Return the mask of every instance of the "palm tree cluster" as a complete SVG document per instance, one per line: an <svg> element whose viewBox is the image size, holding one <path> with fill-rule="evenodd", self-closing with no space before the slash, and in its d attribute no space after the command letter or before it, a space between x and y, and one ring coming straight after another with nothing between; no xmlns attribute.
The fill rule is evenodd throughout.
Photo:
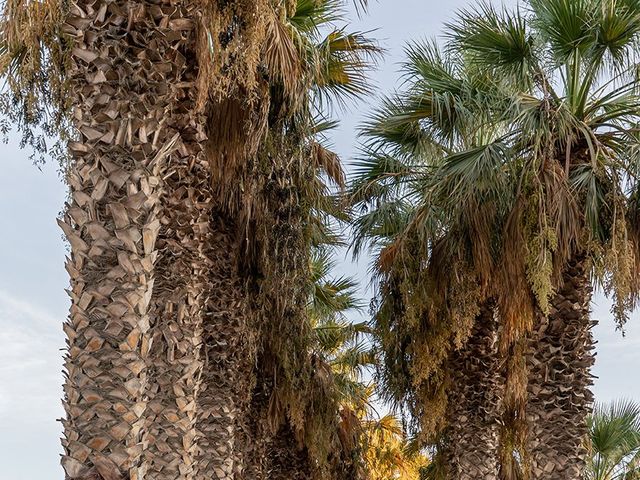
<svg viewBox="0 0 640 480"><path fill-rule="evenodd" d="M71 194L60 224L70 244L71 314L65 325L67 339L63 465L67 478L141 479L145 478L287 478L350 474L358 465L338 436L339 406L316 369L310 347L311 326L306 309L311 248L324 218L336 204L328 195L329 181L344 183L339 159L319 142L318 134L328 126L322 117L327 102L357 96L365 88L365 72L380 50L363 34L345 30L340 1L259 2L109 1L74 2L14 0L4 3L0 47L2 74L9 84L4 99L10 120L23 132L23 141L43 153L47 147L39 133L56 134L69 146L64 172Z"/></svg>
<svg viewBox="0 0 640 480"><path fill-rule="evenodd" d="M586 459L586 419L592 402L590 366L594 363L589 306L593 286L600 286L614 298L613 314L621 328L637 302L640 258L637 218L638 86L636 57L640 30L640 3L624 0L530 0L518 10L497 9L488 4L460 12L456 20L445 28L445 43L417 42L406 47L405 89L386 99L362 128L363 147L351 193L360 215L356 222L355 253L368 245L377 252L374 268L380 281L373 316L384 361L380 373L389 399L408 407L425 441L438 444L438 461L445 465L446 478L581 478Z"/></svg>
<svg viewBox="0 0 640 480"><path fill-rule="evenodd" d="M368 73L382 51L366 32L350 32L342 0L6 0L0 23L0 75L7 83L0 100L6 116L0 130L16 127L37 161L58 159L70 192L59 223L68 240L71 311L64 327L66 338L62 464L67 480L419 479L631 479L638 473L637 408L624 403L592 414L591 369L594 359L589 308L593 287L602 287L614 300L613 313L621 329L638 302L640 287L639 81L640 7L639 0L527 0L519 10L498 9L487 3L461 13L446 29L444 42L413 42L406 49L404 89L388 96L362 127L361 151L349 183L340 159L328 145L332 109L369 93ZM350 323L345 315L361 307L352 278L332 276L334 247L346 245L341 233L348 226L355 255L372 249L375 286L371 323ZM393 414L378 412L380 400L407 412L410 430Z"/></svg>
<svg viewBox="0 0 640 480"><path fill-rule="evenodd" d="M376 353L370 337L372 332L367 322L352 323L347 320L346 315L350 310L362 308L356 297L356 282L351 278L330 276L335 264L329 252L322 248L314 253L312 259L313 283L309 306L309 315L312 320L313 331L312 350L316 359L331 380L328 385L339 400L340 410L339 436L349 441L351 448L359 450L360 476L370 480L416 480L429 463L416 442L406 437L399 419L391 413L379 414L374 405L375 386L370 379L370 373L376 364Z"/></svg>

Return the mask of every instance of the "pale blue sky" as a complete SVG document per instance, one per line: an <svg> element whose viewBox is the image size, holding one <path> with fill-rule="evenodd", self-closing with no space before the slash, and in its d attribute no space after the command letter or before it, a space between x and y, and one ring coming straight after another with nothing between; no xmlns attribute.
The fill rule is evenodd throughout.
<svg viewBox="0 0 640 480"><path fill-rule="evenodd" d="M60 404L62 377L62 351L64 340L61 326L70 304L66 295L67 277L63 265L66 248L55 220L64 203L65 189L57 175L55 165L46 165L41 171L29 163L26 152L19 151L15 141L0 147L1 174L0 179L0 324L0 477L4 480L36 480L64 478L59 462L61 428L56 419L63 415ZM407 40L438 35L445 21L451 20L455 9L471 4L465 0L434 1L426 0L382 0L372 3L369 15L355 24L361 30L378 29L374 34L387 50L387 57L374 76L377 88L368 99L341 116L343 124L332 137L336 150L347 160L355 152L354 131L357 124L376 102L377 95L390 91L397 86L397 67L402 58L402 46ZM595 331L598 339L598 359L594 372L599 378L595 384L596 399L604 401L623 396L640 399L640 384L637 371L640 366L640 324L637 313L631 320L624 340L614 329L607 300L600 295L595 296L593 317L602 321ZM340 267L341 272L354 274L366 285L366 259L356 266L345 260Z"/></svg>

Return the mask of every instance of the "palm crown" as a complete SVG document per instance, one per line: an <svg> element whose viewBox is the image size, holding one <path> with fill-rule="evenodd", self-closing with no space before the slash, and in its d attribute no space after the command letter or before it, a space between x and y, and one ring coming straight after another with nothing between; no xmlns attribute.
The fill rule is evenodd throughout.
<svg viewBox="0 0 640 480"><path fill-rule="evenodd" d="M472 247L484 253L473 260L479 274L484 274L485 255L502 250L513 251L504 234L507 226L526 212L536 217L528 220L529 238L523 239L530 255L526 266L539 303L543 305L553 287L550 261L557 267L579 245L588 244L598 267L607 249L627 254L633 237L638 141L637 130L638 86L634 53L640 31L640 17L630 1L531 1L527 13L498 11L486 4L477 11L461 13L457 22L449 26L444 52L431 43L416 43L407 48L408 61L404 65L408 89L386 100L363 128L365 147L357 168L354 190L363 207L376 206L359 219L359 241L385 239L410 230L423 236L425 245L435 245L444 235L455 230L482 233L473 225L476 208L485 208L492 229L474 238ZM631 305L625 302L635 297L625 282L625 265L607 271L596 269L602 280L612 280L606 274L616 275L621 321ZM403 213L410 204L414 213L411 223ZM547 274L533 275L534 266Z"/></svg>

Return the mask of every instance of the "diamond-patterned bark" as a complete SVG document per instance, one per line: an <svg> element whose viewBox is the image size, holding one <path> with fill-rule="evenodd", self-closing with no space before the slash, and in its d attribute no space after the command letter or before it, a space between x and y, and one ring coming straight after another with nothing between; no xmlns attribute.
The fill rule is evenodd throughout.
<svg viewBox="0 0 640 480"><path fill-rule="evenodd" d="M201 436L196 479L211 480L231 479L242 474L245 467L243 452L247 447L243 442L252 440L244 437L243 428L248 416L247 408L252 394L255 343L250 334L245 286L237 271L237 258L238 250L233 222L220 220L212 221L210 239L205 247L212 266L208 275L206 314L203 330L203 352L205 364L203 375L203 386L199 402L198 429Z"/></svg>
<svg viewBox="0 0 640 480"><path fill-rule="evenodd" d="M161 226L157 244L156 279L151 306L153 338L149 361L150 379L144 441L148 470L147 479L193 479L198 448L198 436L196 422L203 363L201 350L204 309L207 297L207 281L210 265L204 249L210 238L211 196L210 174L202 149L205 140L203 117L196 114L194 85L197 77L196 42L196 22L199 6L192 2L164 0L149 8L145 23L159 27L147 29L146 44L152 49L144 53L154 65L164 65L167 93L173 101L163 117L167 127L178 131L182 142L169 163L163 178L160 219Z"/></svg>
<svg viewBox="0 0 640 480"><path fill-rule="evenodd" d="M480 313L476 319L472 334L464 346L453 354L451 362L452 382L449 388L448 401L448 426L444 433L442 456L447 469L447 478L453 480L494 480L498 478L498 442L499 438L501 405L504 381L501 372L497 336L498 323L492 303L483 305Z"/></svg>
<svg viewBox="0 0 640 480"><path fill-rule="evenodd" d="M65 327L69 348L66 364L68 376L65 386L65 454L62 461L68 478L141 479L146 478L190 478L196 438L195 415L201 364L200 355L202 312L208 264L200 246L207 240L210 215L209 177L200 150L203 141L202 122L193 109L193 87L197 73L194 60L195 24L187 3L173 0L140 2L85 0L72 5L65 29L73 39L71 80L76 128L82 137L69 145L74 158L69 179L72 197L63 226L72 248L67 268L71 277L72 313Z"/></svg>
<svg viewBox="0 0 640 480"><path fill-rule="evenodd" d="M64 455L62 461L68 479L91 478L98 474L107 480L123 478L138 480L144 478L147 467L143 454L142 434L147 407L148 363L151 324L149 310L155 279L154 269L158 256L156 241L160 226L160 194L164 172L175 156L184 156L186 148L179 130L172 125L176 120L172 114L174 100L183 87L166 81L176 78L180 67L175 65L175 58L161 58L157 52L172 50L168 43L179 41L181 24L160 24L165 17L154 4L84 0L71 5L65 28L73 42L70 76L74 123L79 138L69 146L73 158L69 180L71 199L62 226L70 243L71 253L67 266L71 281L72 308L65 329L68 341L68 352L65 364L67 375L65 386Z"/></svg>
<svg viewBox="0 0 640 480"><path fill-rule="evenodd" d="M594 343L590 332L594 322L590 321L589 308L591 296L591 287L586 269L584 257L576 257L568 265L563 273L562 282L552 300L549 316L539 315L533 332L527 361L529 372L527 414L528 428L527 448L532 479L565 480L582 478L587 453L585 440L587 435L586 417L590 413L593 396L589 389L592 384L590 369L594 362Z"/></svg>

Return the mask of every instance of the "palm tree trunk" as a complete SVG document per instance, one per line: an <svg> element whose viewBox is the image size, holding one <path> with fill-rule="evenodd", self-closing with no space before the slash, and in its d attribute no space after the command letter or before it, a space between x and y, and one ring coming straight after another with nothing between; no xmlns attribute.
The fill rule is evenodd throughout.
<svg viewBox="0 0 640 480"><path fill-rule="evenodd" d="M473 331L465 346L453 354L452 367L453 376L448 397L448 426L444 433L442 457L447 470L447 478L453 480L494 480L498 478L498 453L500 422L500 409L503 381L500 368L498 353L498 323L495 317L495 310L491 302L482 306L481 311L476 319Z"/></svg>
<svg viewBox="0 0 640 480"><path fill-rule="evenodd" d="M166 165L174 161L173 152L177 150L176 162L191 156L182 130L196 130L193 125L187 126L188 115L174 114L176 98L184 97L190 86L173 83L180 78L182 69L174 67L183 38L179 31L185 23L162 24L166 17L163 5L139 2L95 0L81 0L71 4L65 28L74 43L69 74L77 141L69 145L73 159L69 176L71 198L62 227L69 241L71 252L67 267L71 280L72 307L65 328L67 339L64 434L62 463L68 479L96 478L142 480L148 468L142 436L148 399L151 323L149 307L156 279L155 268L159 252L156 243L161 218L160 193Z"/></svg>
<svg viewBox="0 0 640 480"><path fill-rule="evenodd" d="M204 308L209 293L208 284L210 265L202 247L210 241L209 227L211 212L210 184L207 165L198 156L198 145L195 141L189 148L193 155L174 159L170 175L165 182L165 190L162 199L161 228L158 240L159 255L156 264L156 280L152 299L153 341L149 357L150 369L149 402L145 427L145 455L149 461L147 476L154 479L193 479L198 450L198 435L196 422L199 411L198 395L200 390L203 364L202 347Z"/></svg>
<svg viewBox="0 0 640 480"><path fill-rule="evenodd" d="M313 470L310 458L305 448L301 447L292 430L288 425L283 425L277 433L270 441L267 446L267 466L266 473L263 480L307 480L313 478Z"/></svg>
<svg viewBox="0 0 640 480"><path fill-rule="evenodd" d="M240 478L245 468L246 437L244 433L254 381L255 343L249 321L250 315L244 281L237 271L239 250L233 222L220 214L211 224L211 236L206 249L211 266L208 279L208 294L203 338L205 365L203 376L203 386L199 400L198 430L202 436L199 447L197 479L208 480L223 480Z"/></svg>
<svg viewBox="0 0 640 480"><path fill-rule="evenodd" d="M149 355L148 409L146 413L144 443L148 478L186 480L194 478L198 451L197 415L203 363L201 348L205 304L207 300L210 263L203 248L211 240L210 224L212 213L211 184L209 168L203 153L205 136L203 132L204 118L196 112L194 85L197 77L195 14L193 3L165 0L147 6L147 20L160 27L146 29L144 33L151 50L144 53L152 63L172 68L160 79L172 101L161 119L169 130L180 133L176 152L167 163L162 185L160 221L161 226L157 242L158 254L155 266L155 281L150 310L152 318L152 344Z"/></svg>
<svg viewBox="0 0 640 480"><path fill-rule="evenodd" d="M562 283L552 300L550 313L547 317L540 313L532 336L530 352L527 358L529 374L527 409L527 419L529 430L527 436L527 452L530 457L528 463L532 479L572 480L582 478L586 460L587 416L590 412L593 396L589 388L592 383L590 368L594 362L594 344L591 333L593 324L590 320L589 309L591 289L584 255L578 255L570 262L563 272Z"/></svg>

